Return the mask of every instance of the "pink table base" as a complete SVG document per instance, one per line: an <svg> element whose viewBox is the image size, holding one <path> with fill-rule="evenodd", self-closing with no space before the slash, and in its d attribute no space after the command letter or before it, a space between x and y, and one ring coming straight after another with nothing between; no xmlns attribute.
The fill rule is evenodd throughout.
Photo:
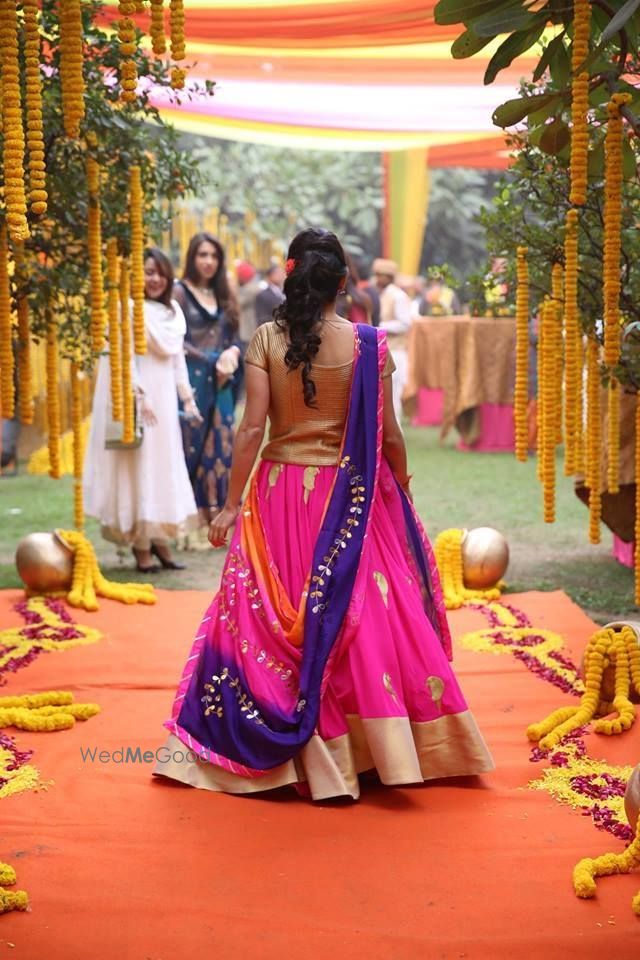
<svg viewBox="0 0 640 960"><path fill-rule="evenodd" d="M634 543L622 541L621 539L614 535L613 538L613 557L621 564L630 568L634 566Z"/></svg>
<svg viewBox="0 0 640 960"><path fill-rule="evenodd" d="M442 421L443 397L443 391L440 389L435 389L419 388L417 398L416 412L412 420L412 426L431 426L440 425Z"/></svg>
<svg viewBox="0 0 640 960"><path fill-rule="evenodd" d="M509 404L481 404L480 409L480 436L474 443L467 445L461 440L458 445L458 449L467 451L482 452L513 452L515 439L513 406Z"/></svg>

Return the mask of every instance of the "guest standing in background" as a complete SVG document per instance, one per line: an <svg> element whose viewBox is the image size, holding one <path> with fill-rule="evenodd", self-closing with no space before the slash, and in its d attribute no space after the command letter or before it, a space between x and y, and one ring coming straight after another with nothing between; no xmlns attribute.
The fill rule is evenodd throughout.
<svg viewBox="0 0 640 960"><path fill-rule="evenodd" d="M182 418L184 453L196 501L202 520L208 524L211 516L226 502L234 428L234 416L243 370L238 328L239 313L237 302L230 290L227 275L224 249L218 240L205 231L193 236L189 245L182 279L176 286L174 294L184 310L186 321L185 351L190 382L204 422L196 423L187 417ZM205 528L197 541L187 545L208 549Z"/></svg>
<svg viewBox="0 0 640 960"><path fill-rule="evenodd" d="M235 269L237 281L237 296L239 308L239 338L243 345L247 345L257 328L256 305L256 299L260 289L260 283L257 276L256 270L253 265L245 261L239 261Z"/></svg>
<svg viewBox="0 0 640 960"><path fill-rule="evenodd" d="M195 425L201 420L189 379L184 355L185 317L179 304L173 299L174 277L170 261L159 249L151 248L146 253L144 314L147 354L132 359L132 381L144 430L141 446L133 448L106 449L108 429L111 422L111 378L109 353L103 353L99 360L90 431L84 468L84 496L86 513L100 520L102 536L107 540L131 546L139 572L153 572L159 570L153 556L167 569L183 569L171 557L168 541L184 530L195 530L200 522L182 451L177 400L182 400L185 413Z"/></svg>
<svg viewBox="0 0 640 960"><path fill-rule="evenodd" d="M283 287L285 276L282 266L273 263L268 269L265 275L265 281L262 288L258 293L256 299L256 317L258 326L273 319L273 312L284 301Z"/></svg>
<svg viewBox="0 0 640 960"><path fill-rule="evenodd" d="M402 397L408 377L408 334L411 324L411 302L409 296L394 282L398 272L397 264L390 259L377 258L373 264L373 272L376 285L380 294L380 328L386 331L390 351L396 367L393 377L393 404L397 421L401 424L402 412Z"/></svg>

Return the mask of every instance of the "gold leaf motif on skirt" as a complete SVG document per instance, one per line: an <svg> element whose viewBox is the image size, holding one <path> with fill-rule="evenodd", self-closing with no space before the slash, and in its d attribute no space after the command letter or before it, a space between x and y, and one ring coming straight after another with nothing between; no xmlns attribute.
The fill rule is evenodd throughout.
<svg viewBox="0 0 640 960"><path fill-rule="evenodd" d="M309 466L305 468L303 476L304 500L305 504L308 503L310 494L315 488L316 477L319 473L319 468L314 466Z"/></svg>
<svg viewBox="0 0 640 960"><path fill-rule="evenodd" d="M437 709L441 712L441 700L444 693L445 687L444 681L439 676L430 676L425 681L425 685L428 689L432 699Z"/></svg>
<svg viewBox="0 0 640 960"><path fill-rule="evenodd" d="M380 591L384 604L388 609L388 598L389 586L386 578L383 573L374 570L373 577Z"/></svg>
<svg viewBox="0 0 640 960"><path fill-rule="evenodd" d="M283 469L283 464L277 463L272 466L269 472L268 479L268 485L267 498L269 497L272 489L277 483L281 473Z"/></svg>
<svg viewBox="0 0 640 960"><path fill-rule="evenodd" d="M394 690L390 674L385 672L382 677L383 685L385 689L391 696L395 702L399 705L399 701Z"/></svg>

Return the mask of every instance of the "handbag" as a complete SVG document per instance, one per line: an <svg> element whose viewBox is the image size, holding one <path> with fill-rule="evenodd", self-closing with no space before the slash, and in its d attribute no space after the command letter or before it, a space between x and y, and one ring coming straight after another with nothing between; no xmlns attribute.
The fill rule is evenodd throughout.
<svg viewBox="0 0 640 960"><path fill-rule="evenodd" d="M138 413L138 404L134 401L134 422L133 441L124 443L123 436L124 425L123 421L117 421L110 417L108 417L105 434L105 449L110 450L129 450L138 448L141 446L143 438L143 425Z"/></svg>

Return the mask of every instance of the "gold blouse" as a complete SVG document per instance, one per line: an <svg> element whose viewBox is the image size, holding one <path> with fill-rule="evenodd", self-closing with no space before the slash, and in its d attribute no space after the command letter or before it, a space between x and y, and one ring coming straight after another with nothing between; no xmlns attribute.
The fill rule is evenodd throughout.
<svg viewBox="0 0 640 960"><path fill-rule="evenodd" d="M276 462L318 466L332 465L338 462L346 418L353 365L353 360L337 365L324 365L313 362L312 377L316 386L315 407L304 405L301 368L289 372L284 360L288 344L285 332L272 321L261 325L254 334L246 352L245 361L268 372L270 383L270 405L268 413L270 424L269 441L262 451L261 458ZM395 366L389 352L382 376L391 376Z"/></svg>

